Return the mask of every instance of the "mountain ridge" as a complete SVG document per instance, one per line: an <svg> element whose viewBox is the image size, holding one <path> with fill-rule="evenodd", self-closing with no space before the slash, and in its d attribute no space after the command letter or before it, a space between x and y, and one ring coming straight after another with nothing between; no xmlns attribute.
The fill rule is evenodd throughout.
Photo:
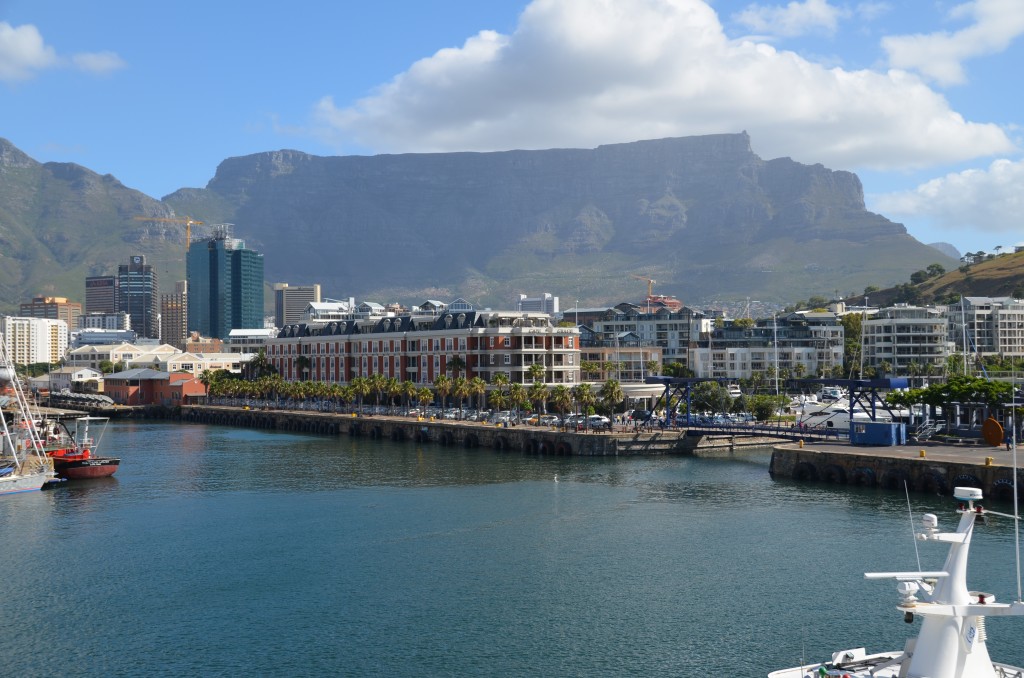
<svg viewBox="0 0 1024 678"><path fill-rule="evenodd" d="M464 297L474 303L508 307L514 294L549 292L586 304L641 298L646 291L633 275L656 279L655 292L675 295L689 303L748 297L780 301L897 282L934 262L950 267L956 262L909 236L903 226L865 209L862 184L854 173L778 158L765 161L753 153L747 133L639 141L584 149L345 156L317 156L289 149L224 159L205 188L181 188L159 201L78 165L37 162L0 139L0 239L26 239L15 275L0 274L0 293L13 304L39 292L74 297L82 292L84 275L110 273L131 254L143 253L164 268L162 285L183 277L184 232L173 225L133 221L133 216L187 216L207 223L234 223L234 235L265 254L268 282L321 283L326 295L415 303L424 298ZM39 266L61 275L40 275Z"/></svg>

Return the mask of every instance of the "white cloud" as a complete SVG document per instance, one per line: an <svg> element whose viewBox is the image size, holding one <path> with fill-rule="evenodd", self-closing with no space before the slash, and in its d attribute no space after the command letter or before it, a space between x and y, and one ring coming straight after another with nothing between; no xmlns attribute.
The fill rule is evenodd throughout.
<svg viewBox="0 0 1024 678"><path fill-rule="evenodd" d="M1006 49L1013 40L1024 33L1024 4L1019 0L978 0L956 6L950 13L950 19L974 19L973 24L959 31L884 37L881 44L888 54L890 65L895 68L917 71L942 85L962 84L966 79L963 68L963 61L974 57L999 53Z"/></svg>
<svg viewBox="0 0 1024 678"><path fill-rule="evenodd" d="M81 71L93 74L105 74L124 67L125 63L116 53L108 51L93 53L81 53L73 55L69 59L59 56L54 48L45 44L43 37L35 26L30 24L14 27L6 22L0 22L0 82L18 82L33 78L41 71L51 68L65 67L69 64Z"/></svg>
<svg viewBox="0 0 1024 678"><path fill-rule="evenodd" d="M873 21L888 13L892 10L892 6L887 2L877 2L869 1L859 3L856 7L856 12L858 16L867 21Z"/></svg>
<svg viewBox="0 0 1024 678"><path fill-rule="evenodd" d="M369 96L341 109L326 97L314 109L318 135L342 150L354 148L376 152L413 152L597 146L601 144L686 135L749 131L755 150L764 157L788 156L833 167L885 169L921 167L1010 152L1014 145L997 125L965 121L941 96L908 72L851 71L825 67L759 42L728 40L713 10L701 0L535 0L523 13L512 36L483 31L458 48L445 49L420 61Z"/></svg>
<svg viewBox="0 0 1024 678"><path fill-rule="evenodd" d="M1020 216L1024 211L1024 161L1001 160L993 161L987 170L973 169L931 180L912 190L880 195L873 200L872 208L887 215L905 218L924 218L940 228L950 231L999 234L1020 232Z"/></svg>
<svg viewBox="0 0 1024 678"><path fill-rule="evenodd" d="M29 25L14 27L6 22L0 22L0 81L15 82L31 78L37 71L56 65L59 60L53 48L45 45L41 35L35 26Z"/></svg>
<svg viewBox="0 0 1024 678"><path fill-rule="evenodd" d="M123 59L114 52L106 51L95 53L85 53L75 54L72 58L72 63L80 70L91 73L102 75L125 67L126 65Z"/></svg>
<svg viewBox="0 0 1024 678"><path fill-rule="evenodd" d="M839 19L849 15L849 11L842 8L834 7L828 4L827 0L804 0L803 2L791 1L784 7L753 4L732 17L735 21L748 27L755 32L785 37L793 37L816 31L823 31L832 35L836 30Z"/></svg>

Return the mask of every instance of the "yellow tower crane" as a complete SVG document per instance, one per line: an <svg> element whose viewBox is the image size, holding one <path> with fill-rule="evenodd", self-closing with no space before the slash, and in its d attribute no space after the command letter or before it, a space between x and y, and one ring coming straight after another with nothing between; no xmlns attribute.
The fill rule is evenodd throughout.
<svg viewBox="0 0 1024 678"><path fill-rule="evenodd" d="M643 280L648 283L647 292L647 297L649 298L653 296L653 284L658 281L646 277L632 274L631 273L631 277L638 280Z"/></svg>
<svg viewBox="0 0 1024 678"><path fill-rule="evenodd" d="M136 216L133 220L142 221L164 223L174 223L185 224L186 228L186 245L185 250L188 252L191 240L191 225L204 225L203 221L194 220L189 217L181 218L153 217L145 216Z"/></svg>

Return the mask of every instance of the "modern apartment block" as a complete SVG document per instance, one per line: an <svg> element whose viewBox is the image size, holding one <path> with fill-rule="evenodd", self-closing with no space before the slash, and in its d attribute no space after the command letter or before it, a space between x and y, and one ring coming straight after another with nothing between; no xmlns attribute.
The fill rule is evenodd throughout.
<svg viewBox="0 0 1024 678"><path fill-rule="evenodd" d="M949 338L955 345L954 350L977 356L1024 357L1024 301L1010 297L964 297L961 304L949 306L947 313L949 329Z"/></svg>
<svg viewBox="0 0 1024 678"><path fill-rule="evenodd" d="M183 351L188 338L187 315L187 281L176 281L175 286L175 292L168 294L161 294L160 299L160 308L161 340Z"/></svg>
<svg viewBox="0 0 1024 678"><path fill-rule="evenodd" d="M125 330L131 330L131 317L125 312L107 313L95 312L97 313L87 313L79 317L78 329Z"/></svg>
<svg viewBox="0 0 1024 678"><path fill-rule="evenodd" d="M197 331L204 336L223 339L228 337L232 329L263 328L263 305L264 261L263 254L246 248L244 240L232 238L226 228L220 228L210 240L193 243L187 254L187 274L189 289L187 308L189 329Z"/></svg>
<svg viewBox="0 0 1024 678"><path fill-rule="evenodd" d="M140 337L160 339L158 282L157 274L151 265L146 264L145 255L133 255L128 264L118 266L118 310L130 314L132 327Z"/></svg>
<svg viewBox="0 0 1024 678"><path fill-rule="evenodd" d="M698 337L703 326L704 315L686 306L675 312L664 306L647 313L645 307L628 303L623 303L602 313L590 316L589 327L594 331L592 347L614 348L620 337L631 333L638 338L639 346L653 346L659 348L662 361L667 364L676 362L688 365L690 342Z"/></svg>
<svg viewBox="0 0 1024 678"><path fill-rule="evenodd" d="M930 371L941 372L951 348L945 307L923 307L904 304L898 304L891 307L883 308L863 319L863 350L865 367L889 366L892 374L924 373Z"/></svg>
<svg viewBox="0 0 1024 678"><path fill-rule="evenodd" d="M274 319L275 327L280 328L285 326L302 322L307 308L310 303L321 303L321 288L319 284L297 286L293 286L286 283L277 283L273 285L274 293L274 306L275 312Z"/></svg>
<svg viewBox="0 0 1024 678"><path fill-rule="evenodd" d="M23 365L42 363L59 363L68 352L69 333L68 325L62 320L43 318L4 316L0 320L0 333L5 344L7 353L13 363Z"/></svg>
<svg viewBox="0 0 1024 678"><path fill-rule="evenodd" d="M548 314L505 311L474 311L454 304L440 313L414 312L403 315L384 315L288 326L282 328L277 337L267 341L267 358L286 380L308 379L334 383L346 383L358 376L368 377L375 374L426 385L443 374L491 382L496 374L503 373L513 383L532 383L531 365L542 365L544 383L573 385L579 381L579 333L575 327L556 327ZM449 365L457 356L465 366L456 375Z"/></svg>
<svg viewBox="0 0 1024 678"><path fill-rule="evenodd" d="M115 276L90 276L85 279L85 304L84 313L89 314L99 313L106 314L112 314L118 312L118 290L117 283L119 279Z"/></svg>
<svg viewBox="0 0 1024 678"><path fill-rule="evenodd" d="M767 374L774 371L778 374L810 377L830 373L837 367L842 367L844 354L844 329L834 312L804 314L793 313L786 316L758 320L753 327L729 326L717 328L701 337L691 346L689 366L696 376L734 379L749 378L756 373Z"/></svg>
<svg viewBox="0 0 1024 678"><path fill-rule="evenodd" d="M56 319L63 321L69 329L78 327L79 318L82 314L82 305L77 302L73 302L63 297L37 296L29 302L20 304L19 317Z"/></svg>

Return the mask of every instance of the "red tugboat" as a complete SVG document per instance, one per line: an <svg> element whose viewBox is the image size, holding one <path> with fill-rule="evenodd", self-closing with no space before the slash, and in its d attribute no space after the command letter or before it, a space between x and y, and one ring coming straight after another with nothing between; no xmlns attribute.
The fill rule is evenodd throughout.
<svg viewBox="0 0 1024 678"><path fill-rule="evenodd" d="M98 442L90 436L89 427L91 422L103 422L104 428L109 419L104 417L82 417L75 420L75 433L71 432L63 422L55 422L46 425L44 442L46 453L53 461L55 471L59 477L67 479L80 479L108 477L114 474L119 467L120 458L93 456Z"/></svg>

